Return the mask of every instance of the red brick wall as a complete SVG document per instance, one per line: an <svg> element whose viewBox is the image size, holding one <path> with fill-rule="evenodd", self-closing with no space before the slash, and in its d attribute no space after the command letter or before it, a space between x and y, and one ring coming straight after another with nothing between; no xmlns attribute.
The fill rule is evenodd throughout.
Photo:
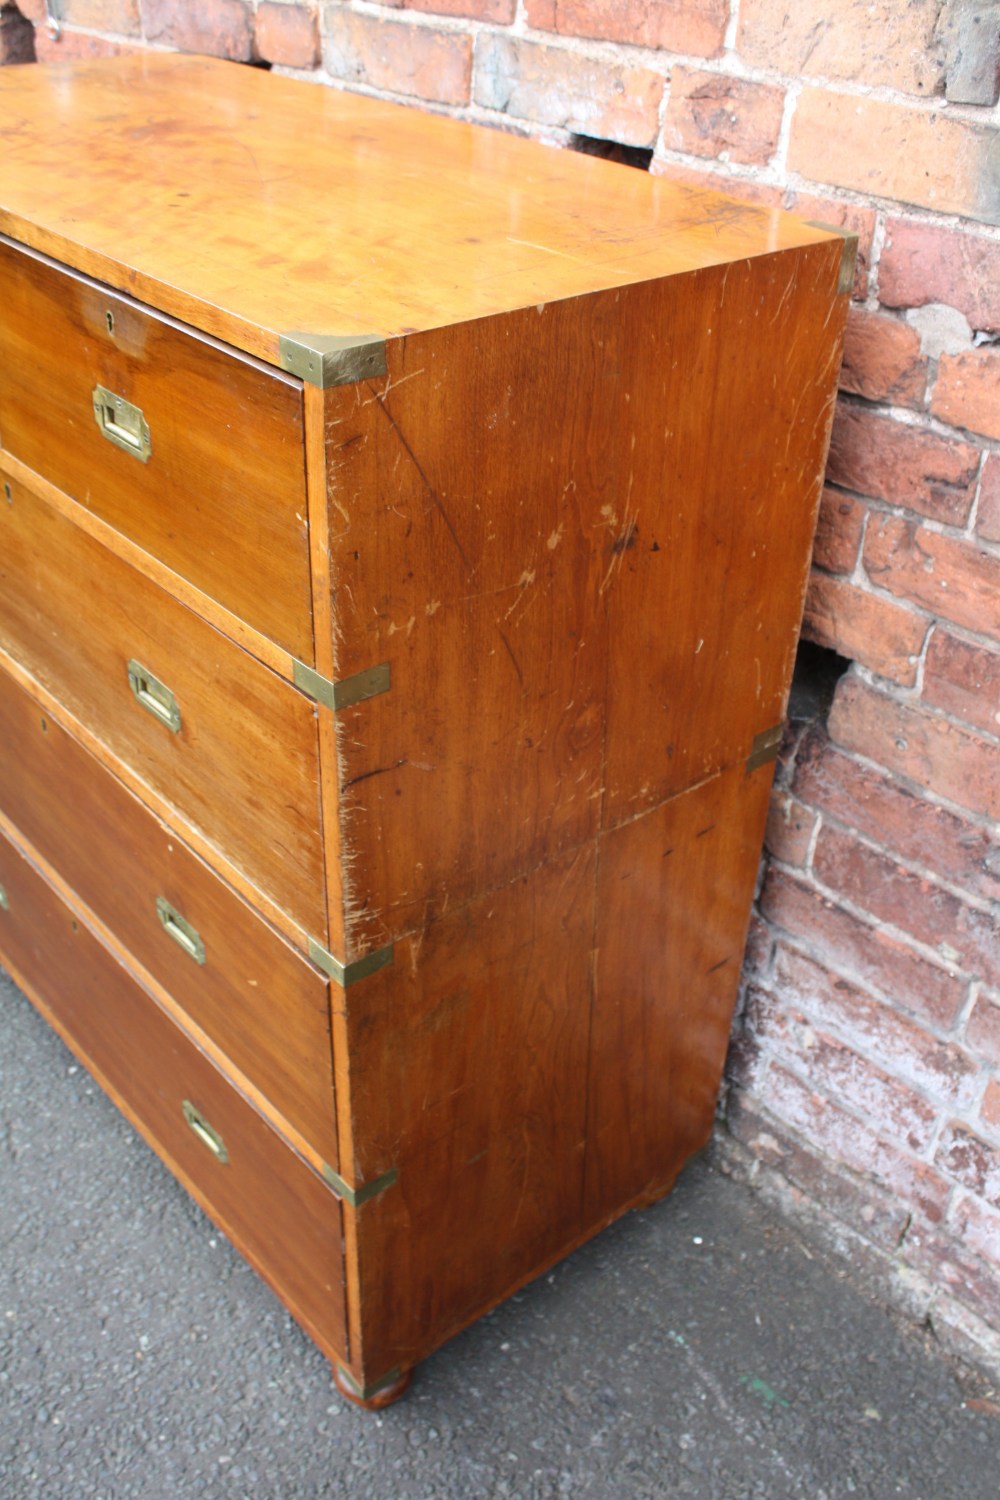
<svg viewBox="0 0 1000 1500"><path fill-rule="evenodd" d="M305 4L258 0L57 0L65 24L57 41L44 24L45 0L19 0L41 60L147 45L189 48L301 70L332 84L401 98L566 143L573 131L654 149L652 170L704 182L857 230L861 249L805 635L851 659L825 722L790 728L776 786L759 907L746 959L746 1002L734 1045L727 1115L739 1160L789 1209L814 1218L942 1337L1000 1364L1000 846L1000 141L997 101L1000 13L994 0L435 0Z"/></svg>

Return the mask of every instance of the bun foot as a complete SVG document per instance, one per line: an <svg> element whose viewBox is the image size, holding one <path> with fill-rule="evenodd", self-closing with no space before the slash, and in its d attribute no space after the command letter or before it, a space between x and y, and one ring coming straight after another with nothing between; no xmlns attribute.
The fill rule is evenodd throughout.
<svg viewBox="0 0 1000 1500"><path fill-rule="evenodd" d="M346 1370L334 1362L332 1366L333 1383L343 1397L366 1410L375 1411L380 1410L396 1402L406 1391L411 1383L413 1371L409 1369L399 1374L393 1372L391 1376L366 1388L361 1387Z"/></svg>

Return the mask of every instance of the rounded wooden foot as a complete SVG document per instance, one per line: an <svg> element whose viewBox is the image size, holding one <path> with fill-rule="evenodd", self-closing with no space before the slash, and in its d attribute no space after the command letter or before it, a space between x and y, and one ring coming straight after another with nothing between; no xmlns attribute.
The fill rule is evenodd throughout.
<svg viewBox="0 0 1000 1500"><path fill-rule="evenodd" d="M394 1403L407 1391L412 1379L413 1369L406 1370L391 1382L367 1394L355 1384L341 1367L334 1363L332 1367L333 1379L336 1388L344 1398L366 1410L380 1410Z"/></svg>

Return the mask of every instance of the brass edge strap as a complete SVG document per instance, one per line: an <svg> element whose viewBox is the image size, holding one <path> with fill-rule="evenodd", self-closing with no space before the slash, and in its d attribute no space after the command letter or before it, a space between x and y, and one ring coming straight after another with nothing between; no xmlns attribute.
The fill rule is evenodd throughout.
<svg viewBox="0 0 1000 1500"><path fill-rule="evenodd" d="M778 724L756 735L752 741L750 753L747 759L745 768L748 773L777 758L783 735L783 724Z"/></svg>
<svg viewBox="0 0 1000 1500"><path fill-rule="evenodd" d="M841 237L843 243L837 289L838 295L852 291L858 248L858 233L820 221L806 221L810 227L816 228Z"/></svg>
<svg viewBox="0 0 1000 1500"><path fill-rule="evenodd" d="M386 374L387 370L384 337L374 334L333 336L290 331L279 337L279 361L282 369L323 390Z"/></svg>
<svg viewBox="0 0 1000 1500"><path fill-rule="evenodd" d="M348 1203L351 1207L356 1208L394 1184L398 1177L398 1169L393 1167L379 1177L357 1188L352 1188L328 1165L324 1163L323 1170L324 1178L333 1188L337 1195Z"/></svg>
<svg viewBox="0 0 1000 1500"><path fill-rule="evenodd" d="M316 940L309 938L308 957L343 989L393 963L394 953L394 944L387 945L345 965L338 960Z"/></svg>
<svg viewBox="0 0 1000 1500"><path fill-rule="evenodd" d="M334 710L346 708L387 691L391 688L391 670L389 662L383 663L337 682L327 679L306 664L293 658L293 684L316 701Z"/></svg>
<svg viewBox="0 0 1000 1500"><path fill-rule="evenodd" d="M337 1366L344 1383L351 1389L360 1400L368 1400L392 1384L402 1376L401 1367L397 1365L377 1380L366 1386L362 1386L344 1366L338 1361Z"/></svg>

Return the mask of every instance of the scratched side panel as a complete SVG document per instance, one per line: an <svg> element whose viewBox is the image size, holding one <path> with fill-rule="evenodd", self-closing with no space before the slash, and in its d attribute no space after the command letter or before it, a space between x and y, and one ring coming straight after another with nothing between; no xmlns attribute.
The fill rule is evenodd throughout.
<svg viewBox="0 0 1000 1500"><path fill-rule="evenodd" d="M748 774L740 765L600 837L597 950L588 1108L585 1224L596 1225L642 1194L654 1196L667 1189L688 1156L703 1145L711 1128L735 1001L773 771L767 764Z"/></svg>
<svg viewBox="0 0 1000 1500"><path fill-rule="evenodd" d="M326 442L336 674L342 678L389 660L392 691L338 716L343 862L348 956L385 942L440 913L747 756L753 736L781 718L800 614L840 350L830 320L840 256L840 240L388 342L388 376L328 393Z"/></svg>

